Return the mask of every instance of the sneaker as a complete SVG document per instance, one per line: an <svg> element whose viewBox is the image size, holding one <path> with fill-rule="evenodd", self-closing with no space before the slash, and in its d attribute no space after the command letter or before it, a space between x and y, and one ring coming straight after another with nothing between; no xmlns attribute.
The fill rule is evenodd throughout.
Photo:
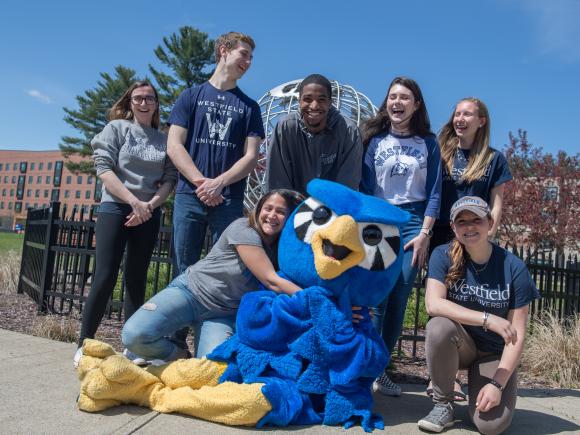
<svg viewBox="0 0 580 435"><path fill-rule="evenodd" d="M418 421L418 427L425 430L439 433L445 428L450 427L454 425L454 412L451 403L436 403L434 407L428 415L422 419Z"/></svg>
<svg viewBox="0 0 580 435"><path fill-rule="evenodd" d="M149 364L149 361L148 361L144 358L137 355L126 348L123 351L123 356L130 360L135 364L139 366L145 366Z"/></svg>
<svg viewBox="0 0 580 435"><path fill-rule="evenodd" d="M401 387L393 382L388 376L386 372L383 372L373 383L372 388L374 392L379 392L385 395L389 396L393 396L397 397L401 395Z"/></svg>
<svg viewBox="0 0 580 435"><path fill-rule="evenodd" d="M83 356L82 347L79 347L75 353L73 359L73 365L75 369L77 369L79 365L80 360L82 357Z"/></svg>

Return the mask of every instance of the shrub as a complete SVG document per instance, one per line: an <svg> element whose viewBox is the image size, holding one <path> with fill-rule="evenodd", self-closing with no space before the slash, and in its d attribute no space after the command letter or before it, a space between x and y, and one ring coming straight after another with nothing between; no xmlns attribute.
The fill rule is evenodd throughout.
<svg viewBox="0 0 580 435"><path fill-rule="evenodd" d="M0 294L14 294L17 290L21 257L15 250L11 250L6 253L2 254L2 260L0 263Z"/></svg>
<svg viewBox="0 0 580 435"><path fill-rule="evenodd" d="M34 319L32 327L32 334L41 337L64 342L75 342L78 340L79 322L75 317L54 315L39 315Z"/></svg>
<svg viewBox="0 0 580 435"><path fill-rule="evenodd" d="M580 388L580 315L571 316L566 320L560 320L551 313L546 313L532 324L532 333L528 335L522 358L522 369L536 376L547 380L557 387L562 388Z"/></svg>

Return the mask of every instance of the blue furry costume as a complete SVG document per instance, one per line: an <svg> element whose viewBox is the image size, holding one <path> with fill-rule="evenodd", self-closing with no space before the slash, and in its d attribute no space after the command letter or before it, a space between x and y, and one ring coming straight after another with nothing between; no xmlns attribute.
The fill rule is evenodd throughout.
<svg viewBox="0 0 580 435"><path fill-rule="evenodd" d="M371 384L388 363L389 353L372 324L366 308L359 324L352 321L352 306L375 306L386 298L400 273L402 254L399 229L408 219L408 214L382 200L359 193L336 183L313 179L306 188L310 196L294 212L287 221L279 243L280 274L304 289L292 296L280 295L268 290L260 290L246 294L242 299L237 316L236 334L208 355L209 360L220 362L223 366L215 385L258 384L270 407L252 422L232 423L226 419L210 419L231 424L279 425L342 424L347 428L359 422L366 432L383 426L382 418L372 413ZM140 390L138 398L113 396L100 396L103 386L94 387L106 376L105 382L112 383L111 375L105 374L88 386L81 385L80 409L91 411L104 409L97 400L119 399L119 403L136 403L156 409L151 398L159 389L177 387L187 383L174 383L168 387L161 373L155 373L150 382L160 381L166 384L151 393L152 387ZM184 412L203 418L203 413L165 405L157 407L163 412ZM85 369L83 384L90 375L90 371Z"/></svg>

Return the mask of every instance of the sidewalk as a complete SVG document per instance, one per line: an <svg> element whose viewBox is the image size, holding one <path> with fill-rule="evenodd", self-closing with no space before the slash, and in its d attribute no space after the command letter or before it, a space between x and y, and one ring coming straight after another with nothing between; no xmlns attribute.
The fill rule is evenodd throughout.
<svg viewBox="0 0 580 435"><path fill-rule="evenodd" d="M131 406L117 407L98 414L91 414L78 411L75 400L80 386L71 362L76 345L63 343L17 333L0 329L0 433L5 434L160 434L202 433L207 434L247 434L257 432L300 434L364 434L359 426L346 431L340 427L314 426L310 427L270 428L260 430L249 428L234 428L206 422L185 416L158 414L147 409ZM533 390L520 390L516 414L508 434L545 434L580 433L580 390ZM424 433L417 429L416 422L430 411L431 403L423 393L424 385L403 385L404 394L399 398L376 397L376 410L384 416L386 429L375 433L403 434L407 435ZM458 423L445 434L476 433L469 425ZM466 405L456 406L457 418L467 421Z"/></svg>

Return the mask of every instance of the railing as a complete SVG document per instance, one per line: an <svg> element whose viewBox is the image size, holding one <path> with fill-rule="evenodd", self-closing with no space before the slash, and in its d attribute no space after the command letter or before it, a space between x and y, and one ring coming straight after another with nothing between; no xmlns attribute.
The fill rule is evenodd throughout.
<svg viewBox="0 0 580 435"><path fill-rule="evenodd" d="M65 314L81 312L89 291L95 265L94 259L95 251L95 216L92 211L87 214L74 209L67 218L66 207L61 210L59 203L52 203L50 208L28 211L18 292L27 294L36 301L39 311ZM555 255L551 253L533 253L517 248L510 248L513 253L524 259L542 297L531 305L531 316L537 316L548 309L561 319L580 312L580 269L576 255ZM172 277L171 230L162 215L161 227L148 272L147 299L167 285ZM424 309L424 270L418 274L413 294L408 307L407 323L399 341L399 350L404 341L412 342L412 357L416 356L418 343L424 341L424 328L427 318ZM121 268L117 285L106 312L107 316L121 319L124 296L124 287Z"/></svg>

